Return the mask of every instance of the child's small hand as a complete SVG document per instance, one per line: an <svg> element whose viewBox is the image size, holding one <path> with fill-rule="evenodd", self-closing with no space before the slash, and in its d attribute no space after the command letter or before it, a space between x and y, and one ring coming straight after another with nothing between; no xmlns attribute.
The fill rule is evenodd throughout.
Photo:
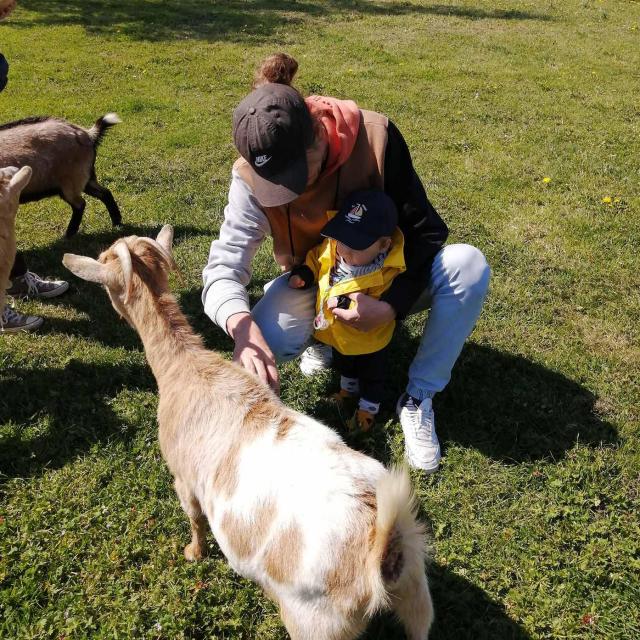
<svg viewBox="0 0 640 640"><path fill-rule="evenodd" d="M304 280L299 276L297 275L293 275L289 278L288 283L289 287L292 288L299 289L304 287L305 285Z"/></svg>

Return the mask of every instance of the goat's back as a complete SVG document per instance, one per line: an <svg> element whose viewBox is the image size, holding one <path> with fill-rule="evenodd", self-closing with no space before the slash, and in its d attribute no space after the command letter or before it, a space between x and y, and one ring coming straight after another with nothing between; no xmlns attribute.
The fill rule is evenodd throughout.
<svg viewBox="0 0 640 640"><path fill-rule="evenodd" d="M387 472L379 462L349 448L335 431L309 417L287 408L248 373L229 363L224 363L224 374L216 382L204 384L195 376L184 376L182 385L160 390L159 420L161 449L173 474L192 489L207 516L216 539L233 568L242 575L258 582L277 599L319 594L318 599L339 600L350 607L369 607L372 600L382 598L373 585L370 553L376 532L377 487ZM372 572L379 575L379 562Z"/></svg>
<svg viewBox="0 0 640 640"><path fill-rule="evenodd" d="M95 157L94 142L87 130L59 118L35 118L0 126L0 166L18 166L31 165L33 172L31 180L23 192L23 196L34 194L52 195L60 190L60 185L65 184L71 175L74 181L88 181Z"/></svg>

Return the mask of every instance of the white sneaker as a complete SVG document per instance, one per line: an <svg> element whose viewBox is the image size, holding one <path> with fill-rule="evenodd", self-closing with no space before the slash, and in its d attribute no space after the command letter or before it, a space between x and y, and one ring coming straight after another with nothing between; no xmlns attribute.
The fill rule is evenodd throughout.
<svg viewBox="0 0 640 640"><path fill-rule="evenodd" d="M299 367L302 373L306 376L310 376L322 370L327 369L331 366L332 358L332 351L331 346L319 342L315 342L310 346L301 354Z"/></svg>
<svg viewBox="0 0 640 640"><path fill-rule="evenodd" d="M415 468L421 469L428 473L434 473L438 468L441 457L440 447L435 428L435 421L431 398L426 398L417 406L412 397L405 393L399 399L396 408L404 434L405 442L405 454L410 465Z"/></svg>

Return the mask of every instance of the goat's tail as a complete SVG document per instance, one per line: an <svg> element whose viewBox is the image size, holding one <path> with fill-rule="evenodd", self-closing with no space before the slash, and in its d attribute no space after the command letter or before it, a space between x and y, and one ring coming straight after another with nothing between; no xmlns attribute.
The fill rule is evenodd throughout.
<svg viewBox="0 0 640 640"><path fill-rule="evenodd" d="M424 573L424 565L426 550L425 527L416 520L415 500L407 469L403 467L394 467L380 478L376 487L377 511L373 542L369 555L367 568L372 597L366 614L371 615L390 604L390 593L405 573Z"/></svg>
<svg viewBox="0 0 640 640"><path fill-rule="evenodd" d="M95 123L88 131L89 136L93 141L95 147L97 147L100 143L107 130L111 127L121 122L121 120L116 113L108 113L98 119Z"/></svg>

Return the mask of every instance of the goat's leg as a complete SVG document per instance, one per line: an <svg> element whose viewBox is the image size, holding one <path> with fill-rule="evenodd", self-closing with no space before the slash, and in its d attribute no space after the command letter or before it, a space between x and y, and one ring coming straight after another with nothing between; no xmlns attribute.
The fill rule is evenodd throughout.
<svg viewBox="0 0 640 640"><path fill-rule="evenodd" d="M69 197L62 195L63 199L72 207L72 216L66 231L66 237L71 237L77 233L79 229L83 216L86 205L85 201L81 196Z"/></svg>
<svg viewBox="0 0 640 640"><path fill-rule="evenodd" d="M426 577L423 570L416 571L411 575L402 577L400 585L392 590L392 606L396 614L404 626L408 640L426 640L433 618L433 607Z"/></svg>
<svg viewBox="0 0 640 640"><path fill-rule="evenodd" d="M189 518L191 526L192 538L191 542L184 547L184 555L187 561L198 561L205 555L207 548L206 542L207 520L198 501L195 497L182 481L176 478L175 483L175 488L182 507Z"/></svg>
<svg viewBox="0 0 640 640"><path fill-rule="evenodd" d="M84 192L91 196L100 199L106 207L110 216L113 227L122 224L122 217L118 206L111 192L108 188L104 187L98 183L94 173L85 187Z"/></svg>

